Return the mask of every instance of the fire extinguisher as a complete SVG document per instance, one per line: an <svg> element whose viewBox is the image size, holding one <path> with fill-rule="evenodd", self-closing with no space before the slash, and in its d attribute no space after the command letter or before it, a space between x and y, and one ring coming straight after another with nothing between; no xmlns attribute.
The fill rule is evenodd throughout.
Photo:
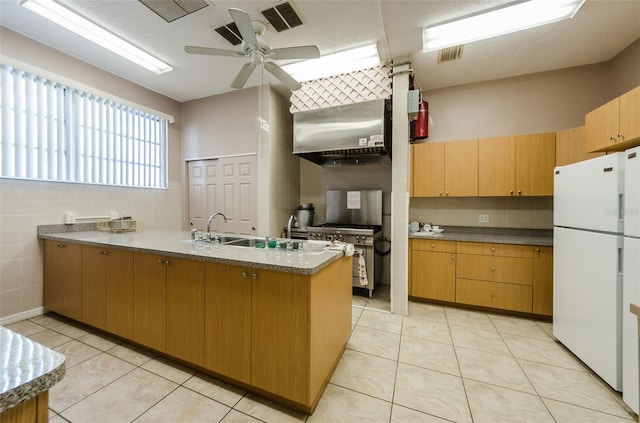
<svg viewBox="0 0 640 423"><path fill-rule="evenodd" d="M419 105L418 116L415 122L414 131L414 139L422 139L428 137L428 102L426 101L421 101Z"/></svg>

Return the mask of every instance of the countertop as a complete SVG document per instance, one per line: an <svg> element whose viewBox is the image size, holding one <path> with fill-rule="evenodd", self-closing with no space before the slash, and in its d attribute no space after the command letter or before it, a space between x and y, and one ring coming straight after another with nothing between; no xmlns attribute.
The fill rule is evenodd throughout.
<svg viewBox="0 0 640 423"><path fill-rule="evenodd" d="M217 245L208 243L191 241L189 231L168 231L154 230L138 232L130 232L116 233L93 230L73 232L58 232L64 229L65 225L38 226L38 237L44 239L72 242L88 245L121 248L134 251L229 264L291 273L311 275L343 256L343 252L330 250L300 253L293 251L224 245Z"/></svg>
<svg viewBox="0 0 640 423"><path fill-rule="evenodd" d="M547 246L553 246L553 241L552 230L526 229L494 228L460 227L440 227L445 230L440 234L420 232L408 234L410 239L437 239L451 241L460 241L526 245Z"/></svg>
<svg viewBox="0 0 640 423"><path fill-rule="evenodd" d="M65 373L65 359L63 355L10 330L0 326L0 413L49 389L61 380Z"/></svg>

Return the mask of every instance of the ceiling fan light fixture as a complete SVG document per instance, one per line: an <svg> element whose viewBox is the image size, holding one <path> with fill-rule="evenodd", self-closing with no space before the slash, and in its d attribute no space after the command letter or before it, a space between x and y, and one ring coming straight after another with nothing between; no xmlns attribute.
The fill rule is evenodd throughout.
<svg viewBox="0 0 640 423"><path fill-rule="evenodd" d="M171 66L154 57L148 53L72 11L51 0L21 0L22 6L100 46L107 49L136 64L157 74L161 74L172 70Z"/></svg>
<svg viewBox="0 0 640 423"><path fill-rule="evenodd" d="M502 7L495 8L458 19L423 28L423 52L430 52L453 46L495 37L571 18L575 15L586 0L521 0Z"/></svg>
<svg viewBox="0 0 640 423"><path fill-rule="evenodd" d="M306 81L356 71L381 65L376 43L371 44L338 52L321 56L321 57L284 65L281 67L298 81Z"/></svg>

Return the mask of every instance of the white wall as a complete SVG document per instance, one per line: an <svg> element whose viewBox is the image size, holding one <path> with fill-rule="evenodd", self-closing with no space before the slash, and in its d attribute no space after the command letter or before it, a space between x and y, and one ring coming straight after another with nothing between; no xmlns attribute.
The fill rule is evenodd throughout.
<svg viewBox="0 0 640 423"><path fill-rule="evenodd" d="M145 229L179 229L182 221L182 165L179 103L124 80L22 36L0 26L0 54L96 88L133 102L174 116L177 121L169 126L169 190L139 189L77 184L0 179L0 318L39 310L43 303L43 243L37 239L37 224L62 224L63 212L74 212L79 216L104 215L110 211L124 212L136 219L143 219Z"/></svg>

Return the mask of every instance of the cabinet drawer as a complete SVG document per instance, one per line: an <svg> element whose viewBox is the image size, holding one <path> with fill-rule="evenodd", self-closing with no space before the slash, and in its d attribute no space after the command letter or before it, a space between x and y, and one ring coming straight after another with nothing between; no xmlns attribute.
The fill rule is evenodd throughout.
<svg viewBox="0 0 640 423"><path fill-rule="evenodd" d="M455 253L456 249L456 241L449 241L430 239L412 239L412 247L414 250L429 251L446 252Z"/></svg>
<svg viewBox="0 0 640 423"><path fill-rule="evenodd" d="M513 257L532 258L534 250L531 246L495 243L457 242L457 253L493 256Z"/></svg>
<svg viewBox="0 0 640 423"><path fill-rule="evenodd" d="M527 286L510 284L493 282L478 281L458 278L456 281L456 302L466 304L531 313L532 309L532 286Z"/></svg>
<svg viewBox="0 0 640 423"><path fill-rule="evenodd" d="M460 278L482 280L486 281L512 283L522 285L532 285L532 259L508 257L498 257L464 254L457 254L457 259L456 276Z"/></svg>

